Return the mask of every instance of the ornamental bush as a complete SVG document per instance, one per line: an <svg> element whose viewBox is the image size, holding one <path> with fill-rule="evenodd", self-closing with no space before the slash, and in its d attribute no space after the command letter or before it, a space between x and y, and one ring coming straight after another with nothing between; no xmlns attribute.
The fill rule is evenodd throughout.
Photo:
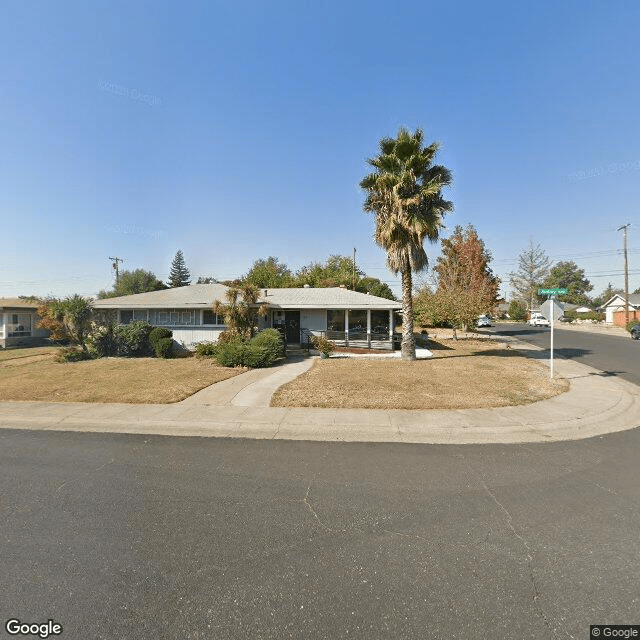
<svg viewBox="0 0 640 640"><path fill-rule="evenodd" d="M283 355L283 343L281 333L275 329L268 329L261 332L255 337L249 341L238 335L226 336L224 340L217 343L213 349L209 346L200 345L195 349L201 356L212 352L220 366L231 367L241 366L253 368L258 368L270 366Z"/></svg>
<svg viewBox="0 0 640 640"><path fill-rule="evenodd" d="M173 339L170 337L166 337L164 338L160 338L153 346L156 358L171 358L173 354Z"/></svg>
<svg viewBox="0 0 640 640"><path fill-rule="evenodd" d="M161 358L168 358L172 357L172 348L173 346L172 331L164 327L154 327L149 334L149 342L154 351L156 357Z"/></svg>
<svg viewBox="0 0 640 640"><path fill-rule="evenodd" d="M167 338L172 338L173 335L171 330L170 330L165 327L154 327L149 334L149 342L153 347L159 340Z"/></svg>
<svg viewBox="0 0 640 640"><path fill-rule="evenodd" d="M152 326L149 323L141 321L135 321L125 325L117 325L114 329L114 334L117 344L118 355L128 357L141 357L153 355L153 350L149 341L149 335L152 330Z"/></svg>
<svg viewBox="0 0 640 640"><path fill-rule="evenodd" d="M245 358L247 349L247 345L240 341L218 344L215 350L214 356L220 366L228 367L245 366Z"/></svg>
<svg viewBox="0 0 640 640"><path fill-rule="evenodd" d="M90 354L79 346L70 346L66 347L60 348L56 354L55 359L58 363L76 362L91 359Z"/></svg>
<svg viewBox="0 0 640 640"><path fill-rule="evenodd" d="M211 342L204 342L196 345L195 352L197 357L214 357L216 354L216 350L219 343Z"/></svg>
<svg viewBox="0 0 640 640"><path fill-rule="evenodd" d="M263 366L271 366L276 360L284 355L284 347L282 335L277 329L269 328L260 332L251 340L250 344L262 348L266 350L266 362Z"/></svg>
<svg viewBox="0 0 640 640"><path fill-rule="evenodd" d="M99 324L95 324L89 336L87 341L89 349L93 356L97 358L118 356L118 344L114 332L116 324L112 323L103 325Z"/></svg>
<svg viewBox="0 0 640 640"><path fill-rule="evenodd" d="M329 357L331 353L336 349L335 344L323 336L313 336L312 341L314 348L320 352L324 357Z"/></svg>
<svg viewBox="0 0 640 640"><path fill-rule="evenodd" d="M627 322L626 329L629 333L633 327L637 325L640 325L640 320L631 320L628 324Z"/></svg>

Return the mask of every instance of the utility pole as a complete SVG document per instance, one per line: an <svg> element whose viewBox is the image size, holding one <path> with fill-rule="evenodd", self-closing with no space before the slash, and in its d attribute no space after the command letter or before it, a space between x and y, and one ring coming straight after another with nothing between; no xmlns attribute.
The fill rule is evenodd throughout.
<svg viewBox="0 0 640 640"><path fill-rule="evenodd" d="M123 262L123 259L122 259L118 257L109 257L109 260L112 260L113 262L112 266L115 271L116 285L117 286L119 278L119 262Z"/></svg>
<svg viewBox="0 0 640 640"><path fill-rule="evenodd" d="M625 289L625 328L629 322L629 298L628 275L628 264L627 241L627 229L630 225L630 223L625 224L627 225L623 225L616 230L624 230L624 251Z"/></svg>

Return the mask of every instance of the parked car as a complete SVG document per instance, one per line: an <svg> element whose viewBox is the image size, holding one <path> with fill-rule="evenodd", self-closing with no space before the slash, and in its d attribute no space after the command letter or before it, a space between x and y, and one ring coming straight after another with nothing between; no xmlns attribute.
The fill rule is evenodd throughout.
<svg viewBox="0 0 640 640"><path fill-rule="evenodd" d="M550 326L549 320L539 313L535 312L531 314L529 322L529 326Z"/></svg>
<svg viewBox="0 0 640 640"><path fill-rule="evenodd" d="M480 315L476 320L476 326L479 327L491 327L492 323L490 317L486 315Z"/></svg>
<svg viewBox="0 0 640 640"><path fill-rule="evenodd" d="M636 340L640 339L640 325L636 324L636 325L632 326L630 331L632 339Z"/></svg>

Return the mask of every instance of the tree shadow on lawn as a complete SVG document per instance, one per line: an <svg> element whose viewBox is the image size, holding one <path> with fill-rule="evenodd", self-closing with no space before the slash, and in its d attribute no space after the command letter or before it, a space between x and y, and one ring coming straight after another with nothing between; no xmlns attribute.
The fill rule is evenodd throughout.
<svg viewBox="0 0 640 640"><path fill-rule="evenodd" d="M469 351L465 353L446 355L439 356L443 358L453 358L479 356L504 357L527 357L536 360L549 360L550 355L548 350L533 350L506 348L493 348L495 349L477 350ZM592 353L592 351L587 349L554 349L554 357L569 359L580 358ZM435 345L428 348L433 351L439 350ZM453 350L451 347L441 346L440 349Z"/></svg>

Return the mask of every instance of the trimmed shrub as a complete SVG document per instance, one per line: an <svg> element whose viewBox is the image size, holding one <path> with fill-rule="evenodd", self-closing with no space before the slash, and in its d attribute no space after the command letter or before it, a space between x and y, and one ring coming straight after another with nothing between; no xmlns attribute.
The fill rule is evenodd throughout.
<svg viewBox="0 0 640 640"><path fill-rule="evenodd" d="M173 337L172 331L164 327L154 327L149 334L149 342L153 348L159 340Z"/></svg>
<svg viewBox="0 0 640 640"><path fill-rule="evenodd" d="M171 358L173 349L173 339L169 337L159 339L154 346L154 350L156 358Z"/></svg>
<svg viewBox="0 0 640 640"><path fill-rule="evenodd" d="M201 357L215 357L218 344L213 342L205 342L197 344L195 350L196 356Z"/></svg>
<svg viewBox="0 0 640 640"><path fill-rule="evenodd" d="M91 355L83 350L81 347L75 346L61 348L56 354L55 359L58 363L76 362L91 359Z"/></svg>
<svg viewBox="0 0 640 640"><path fill-rule="evenodd" d="M93 330L88 339L88 346L93 355L98 358L118 356L118 343L114 331L116 325L113 322L106 325L94 325Z"/></svg>
<svg viewBox="0 0 640 640"><path fill-rule="evenodd" d="M149 323L141 321L135 321L125 325L117 325L114 329L114 334L118 347L118 355L128 357L141 357L153 355L153 351L149 341L149 337L152 327Z"/></svg>
<svg viewBox="0 0 640 640"><path fill-rule="evenodd" d="M284 355L284 346L282 336L280 332L276 329L270 328L264 330L259 333L251 340L250 344L262 348L266 351L266 362L263 366L271 366L276 360Z"/></svg>
<svg viewBox="0 0 640 640"><path fill-rule="evenodd" d="M172 346L173 347L172 331L164 327L154 327L149 334L149 342L157 358L171 358L173 354Z"/></svg>
<svg viewBox="0 0 640 640"><path fill-rule="evenodd" d="M222 366L228 367L245 366L245 353L247 349L247 345L239 341L235 341L233 342L223 343L216 346L214 355L218 363Z"/></svg>

